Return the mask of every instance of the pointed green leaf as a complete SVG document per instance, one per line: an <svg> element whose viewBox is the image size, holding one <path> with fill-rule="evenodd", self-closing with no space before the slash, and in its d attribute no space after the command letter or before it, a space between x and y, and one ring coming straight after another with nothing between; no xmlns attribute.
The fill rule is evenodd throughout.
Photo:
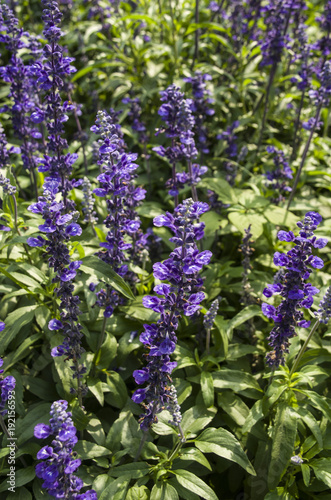
<svg viewBox="0 0 331 500"><path fill-rule="evenodd" d="M271 454L271 459L268 474L268 486L270 490L274 490L277 486L284 472L285 472L291 457L293 456L297 427L297 417L287 403L280 403L278 406L273 431L273 440Z"/></svg>
<svg viewBox="0 0 331 500"><path fill-rule="evenodd" d="M210 372L203 371L201 374L201 389L204 402L207 408L208 408L214 404L214 391L213 378Z"/></svg>
<svg viewBox="0 0 331 500"><path fill-rule="evenodd" d="M178 494L175 488L168 483L164 482L162 483L158 483L153 486L150 497L150 500L179 500Z"/></svg>
<svg viewBox="0 0 331 500"><path fill-rule="evenodd" d="M176 478L179 484L190 491L191 491L206 500L218 500L217 496L211 488L207 484L194 474L186 470L177 469L170 472L176 475Z"/></svg>
<svg viewBox="0 0 331 500"><path fill-rule="evenodd" d="M195 445L204 453L214 453L217 455L234 462L241 466L245 470L252 475L256 475L253 467L247 457L240 444L234 436L228 431L221 428L217 429L213 428L207 428L195 441Z"/></svg>
<svg viewBox="0 0 331 500"><path fill-rule="evenodd" d="M107 264L97 257L93 256L90 256L82 260L82 265L80 266L80 270L92 277L94 277L98 280L101 280L111 286L130 300L135 298L128 284Z"/></svg>

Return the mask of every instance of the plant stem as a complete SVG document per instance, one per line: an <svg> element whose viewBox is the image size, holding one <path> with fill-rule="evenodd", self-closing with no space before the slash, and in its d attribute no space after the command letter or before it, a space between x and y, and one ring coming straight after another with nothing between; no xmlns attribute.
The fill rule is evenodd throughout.
<svg viewBox="0 0 331 500"><path fill-rule="evenodd" d="M263 115L261 127L260 134L257 147L257 151L259 151L261 145L267 114L269 101L270 89L271 91L273 81L276 73L277 63L274 63L272 67L270 72L269 79L266 91L265 101L265 105Z"/></svg>
<svg viewBox="0 0 331 500"><path fill-rule="evenodd" d="M297 357L294 362L294 363L290 372L290 379L292 376L295 372L308 345L319 324L320 323L317 319L306 339Z"/></svg>
<svg viewBox="0 0 331 500"><path fill-rule="evenodd" d="M91 376L94 376L95 374L96 366L96 362L98 354L99 351L104 341L105 334L106 328L107 318L105 317L104 316L103 321L101 332L99 337L97 346L93 361L93 367L91 372Z"/></svg>
<svg viewBox="0 0 331 500"><path fill-rule="evenodd" d="M305 90L303 90L301 96L297 117L295 124L294 138L293 140L292 151L290 161L292 162L296 157L296 150L297 136L300 122L301 112L303 107Z"/></svg>
<svg viewBox="0 0 331 500"><path fill-rule="evenodd" d="M294 196L300 177L306 158L310 145L314 132L318 122L320 113L322 106L322 100L319 105L317 110L315 119L314 124L310 132L310 134L304 150L299 168L297 172L292 190L287 206L286 210L289 210L290 205L293 200Z"/></svg>
<svg viewBox="0 0 331 500"><path fill-rule="evenodd" d="M194 54L192 62L191 68L192 70L196 61L198 62L199 44L200 29L196 29L195 32L195 43ZM199 22L199 0L196 0L195 9L195 23L198 24Z"/></svg>
<svg viewBox="0 0 331 500"><path fill-rule="evenodd" d="M134 458L134 462L137 462L139 458L142 451L144 445L148 437L149 431L148 429L147 431L145 431L143 435L138 449L136 454Z"/></svg>
<svg viewBox="0 0 331 500"><path fill-rule="evenodd" d="M206 337L206 351L208 355L210 352L210 345L211 331L212 330L208 329L205 331L207 332Z"/></svg>

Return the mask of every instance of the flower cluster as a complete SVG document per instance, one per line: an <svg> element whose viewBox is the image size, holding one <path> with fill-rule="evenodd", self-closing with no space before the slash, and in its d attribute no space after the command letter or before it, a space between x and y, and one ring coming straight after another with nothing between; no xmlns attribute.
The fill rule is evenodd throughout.
<svg viewBox="0 0 331 500"><path fill-rule="evenodd" d="M94 205L95 201L92 195L91 184L88 178L84 177L82 185L83 189L82 211L84 215L84 221L93 225L93 224L97 222L96 212L94 210Z"/></svg>
<svg viewBox="0 0 331 500"><path fill-rule="evenodd" d="M234 132L235 129L238 128L240 121L236 120L223 132L215 137L219 140L225 141L226 145L225 152L226 156L234 160L238 155L237 137ZM229 185L234 185L235 180L237 172L237 168L235 164L230 160L225 162L223 166L226 173L226 180L231 184Z"/></svg>
<svg viewBox="0 0 331 500"><path fill-rule="evenodd" d="M273 191L274 191L274 195L272 198L272 203L278 204L284 201L287 193L291 192L293 190L288 185L288 181L293 178L293 173L286 159L283 151L279 150L273 146L267 146L267 152L272 155L274 165L274 169L271 171L267 171L266 175L266 179L267 187Z"/></svg>
<svg viewBox="0 0 331 500"><path fill-rule="evenodd" d="M288 47L289 38L286 34L288 22L288 17L291 12L291 7L289 2L285 2L282 0L272 0L262 7L262 11L265 15L266 33L264 39L260 40L261 51L263 58L260 66L276 65L280 62L284 48Z"/></svg>
<svg viewBox="0 0 331 500"><path fill-rule="evenodd" d="M274 255L274 265L285 267L286 271L281 278L281 282L269 285L264 289L263 293L267 298L279 293L283 299L277 308L266 303L262 304L262 311L267 318L272 318L276 323L269 337L269 344L273 349L267 356L268 365L277 367L285 363L284 356L288 351L289 339L295 336L295 330L296 326L305 328L310 326L310 321L304 320L301 308L309 309L313 303L313 296L319 292L317 288L306 282L309 278L313 268L321 269L324 264L321 258L312 255L312 248L323 248L327 243L327 239L314 237L314 232L322 220L321 216L314 212L307 212L303 220L297 223L300 230L298 237L292 232L279 231L278 236L279 241L296 243L293 249L284 254L277 251Z"/></svg>
<svg viewBox="0 0 331 500"><path fill-rule="evenodd" d="M140 336L140 340L149 350L147 367L134 371L133 375L137 384L149 383L146 388L136 390L132 397L133 401L140 403L144 402L145 413L140 420L142 429L148 429L157 419L156 415L164 408L172 408L173 397L169 387L171 381L170 374L177 364L170 361L170 356L175 350L177 338L176 331L181 313L189 317L200 311L200 302L206 297L201 290L204 281L198 276L203 266L209 263L211 256L210 250L199 252L196 245L196 240L202 239L204 232L204 224L195 222L204 213L209 209L207 204L188 199L176 207L174 215L168 212L164 215L158 216L154 219L154 225L167 227L175 234L170 240L177 246L167 260L154 264L153 269L154 277L159 280L169 282L156 285L153 289L159 296L145 296L143 300L144 306L150 308L154 311L160 313L161 317L156 324L144 325L145 330Z"/></svg>
<svg viewBox="0 0 331 500"><path fill-rule="evenodd" d="M38 61L32 65L31 71L36 77L39 88L47 92L45 108L35 110L31 116L34 123L40 123L45 120L48 132L47 154L40 158L39 172L47 172L50 177L56 177L61 180L60 189L63 194L65 205L72 209L74 205L72 201L67 201L67 196L72 187L72 183L68 179L72 172L73 165L79 156L75 153L68 153L64 154L64 150L68 148L68 143L63 136L64 130L63 124L68 120L67 112L74 109L74 105L68 101L62 102L60 92L64 87L64 78L77 70L71 64L74 59L63 55L63 49L58 42L63 33L59 27L62 15L55 0L41 0L44 6L43 19L45 26L43 33L48 42L43 49L44 63Z"/></svg>
<svg viewBox="0 0 331 500"><path fill-rule="evenodd" d="M0 75L5 82L10 83L10 90L9 97L13 100L13 105L6 105L2 110L11 111L13 127L15 136L21 141L21 149L23 166L34 173L36 166L36 159L35 154L39 147L38 141L42 136L41 132L37 129L31 117L36 107L40 106L38 95L35 91L35 84L34 77L30 75L30 64L25 64L17 52L22 47L30 48L32 57L39 56L39 43L35 41L32 43L22 42L22 36L28 34L17 28L18 21L6 5L0 5L0 29L6 27L6 36L1 39L11 52L11 57L9 62L6 66L0 67Z"/></svg>
<svg viewBox="0 0 331 500"><path fill-rule="evenodd" d="M156 132L164 132L168 138L172 138L172 144L167 149L162 146L154 147L153 150L162 156L167 158L172 166L172 178L166 184L169 190L169 194L175 196L175 204L177 207L179 190L182 186L184 181L188 180L188 183L191 187L193 200L197 201L196 183L198 182L198 176L205 172L205 167L197 167L193 173L192 160L198 156L198 152L194 140L194 131L195 121L192 110L193 103L191 99L184 99L184 95L176 85L171 85L166 90L161 92L161 101L163 102L158 112L166 126ZM180 174L178 177L176 170L176 162L186 160L188 168L188 174L186 177Z"/></svg>
<svg viewBox="0 0 331 500"><path fill-rule="evenodd" d="M77 221L78 211L66 215L64 201L56 201L56 195L60 189L60 178L45 178L44 187L44 195L38 198L38 202L31 205L28 209L33 213L42 215L45 223L39 226L39 230L44 233L47 239L41 236L28 238L27 243L32 247L45 247L49 258L49 265L56 273L53 282L59 284L53 291L61 299L60 306L61 321L53 318L49 323L49 330L62 330L65 337L62 345L52 349L52 356L60 356L65 355L75 363L71 368L78 380L79 391L83 394L84 390L80 385L80 380L86 369L78 362L83 351L81 346L82 328L78 321L80 300L78 296L73 296L74 287L73 282L81 263L70 258L67 242L74 236L78 236L83 232Z"/></svg>
<svg viewBox="0 0 331 500"><path fill-rule="evenodd" d="M240 246L240 250L242 253L243 258L242 261L243 268L244 270L242 274L242 287L241 296L243 305L247 306L253 303L254 301L251 294L252 290L249 281L248 276L251 269L250 258L254 250L251 246L251 240L252 234L250 231L251 225L246 229L244 229L245 235L242 240L242 244Z"/></svg>
<svg viewBox="0 0 331 500"><path fill-rule="evenodd" d="M331 286L329 286L319 305L319 309L315 314L315 315L319 322L326 324L328 323L331 317Z"/></svg>
<svg viewBox="0 0 331 500"><path fill-rule="evenodd" d="M211 93L210 91L206 89L206 82L212 79L211 75L202 73L201 71L196 71L194 76L184 78L184 81L191 84L193 97L191 107L193 113L195 118L195 122L194 131L197 138L197 145L200 152L207 154L209 153L207 128L205 124L205 121L208 116L213 116L216 111L209 106L214 102L214 99L210 97Z"/></svg>
<svg viewBox="0 0 331 500"><path fill-rule="evenodd" d="M130 106L129 110L128 115L132 122L132 129L138 133L139 139L140 144L146 144L148 141L148 136L146 133L146 126L142 120L141 116L142 110L140 100L139 98L127 98L122 99L123 104L129 104Z"/></svg>
<svg viewBox="0 0 331 500"><path fill-rule="evenodd" d="M211 330L212 327L218 311L220 298L216 298L211 304L210 308L205 315L203 319L203 324L206 330Z"/></svg>
<svg viewBox="0 0 331 500"><path fill-rule="evenodd" d="M105 242L99 243L103 250L98 253L99 257L108 264L122 277L134 281L133 275L128 273L128 266L126 262L129 255L138 264L141 254L147 244L147 237L140 229L141 222L135 210L144 198L146 191L134 185L133 180L138 166L135 162L137 154L124 153L124 143L120 133L118 136L118 127L110 115L100 111L97 116L96 125L91 129L102 137L98 140L99 148L99 163L102 172L97 178L101 186L93 191L98 197L107 197L107 203L108 215L104 222L108 230ZM109 317L121 300L117 293L108 286L106 290L101 290L97 295L97 305L105 307L104 317Z"/></svg>
<svg viewBox="0 0 331 500"><path fill-rule="evenodd" d="M322 53L325 58L331 53L331 36L330 38L331 32L331 0L327 0L326 5L325 3L323 15L318 18L319 23L321 28L326 34L316 42L314 48L318 50Z"/></svg>
<svg viewBox="0 0 331 500"><path fill-rule="evenodd" d="M97 496L95 490L90 490L84 493L79 493L83 486L83 481L73 473L81 466L81 460L76 458L73 448L78 441L76 434L76 429L73 423L71 412L66 411L68 407L67 401L63 400L58 400L53 403L51 407L49 425L43 424L37 424L34 429L34 436L39 439L45 439L51 436L53 438L51 444L43 447L37 454L37 459L43 461L36 465L36 475L44 481L42 487L46 489L49 495L58 499L63 498L73 500L97 500Z"/></svg>

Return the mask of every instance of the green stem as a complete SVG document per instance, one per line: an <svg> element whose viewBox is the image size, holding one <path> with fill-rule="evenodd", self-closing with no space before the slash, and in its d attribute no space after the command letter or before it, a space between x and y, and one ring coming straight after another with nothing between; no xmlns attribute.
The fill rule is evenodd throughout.
<svg viewBox="0 0 331 500"><path fill-rule="evenodd" d="M206 340L206 351L208 355L210 352L210 346L211 330L209 329L205 330L207 331Z"/></svg>
<svg viewBox="0 0 331 500"><path fill-rule="evenodd" d="M96 364L98 353L104 341L105 334L106 328L107 318L105 317L104 316L103 321L101 332L99 337L97 346L93 361L93 367L91 373L92 378L95 374Z"/></svg>
<svg viewBox="0 0 331 500"><path fill-rule="evenodd" d="M307 338L302 347L294 363L290 372L290 379L297 369L299 364L306 349L309 343L319 324L319 323L318 319L316 321L307 337Z"/></svg>
<svg viewBox="0 0 331 500"><path fill-rule="evenodd" d="M322 106L322 99L317 110L315 119L314 124L310 132L310 134L303 153L301 162L295 178L294 184L292 190L287 206L286 210L288 211L292 201L293 201L294 196L300 177L306 158L310 145L313 135L319 119L320 113Z"/></svg>
<svg viewBox="0 0 331 500"><path fill-rule="evenodd" d="M137 452L134 458L134 462L137 462L139 458L142 451L144 445L148 437L149 431L148 429L147 431L145 431L143 435Z"/></svg>

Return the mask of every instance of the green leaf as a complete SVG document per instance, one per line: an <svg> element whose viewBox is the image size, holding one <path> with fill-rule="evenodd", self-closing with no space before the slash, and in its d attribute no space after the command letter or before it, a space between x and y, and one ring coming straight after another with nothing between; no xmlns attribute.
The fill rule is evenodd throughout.
<svg viewBox="0 0 331 500"><path fill-rule="evenodd" d="M16 420L16 431L18 438L18 446L25 443L25 442L33 437L34 433L34 428L38 423L42 423L49 424L50 413L49 413L51 404L47 403L38 403L38 406L30 407L27 414L25 415L23 419L20 418Z"/></svg>
<svg viewBox="0 0 331 500"><path fill-rule="evenodd" d="M227 204L233 204L238 202L237 196L236 196L235 192L228 182L223 179L219 178L205 178L200 182L199 186L209 189L215 192L218 196L220 201Z"/></svg>
<svg viewBox="0 0 331 500"><path fill-rule="evenodd" d="M222 347L224 355L224 357L227 357L228 351L228 337L226 332L228 323L228 321L225 321L223 317L221 316L216 316L214 323L216 326L219 333L219 339L216 333L214 334L215 338L216 349L217 348Z"/></svg>
<svg viewBox="0 0 331 500"><path fill-rule="evenodd" d="M280 487L275 490L277 491L269 492L264 498L264 500L295 500L295 499L290 493L285 491L283 487Z"/></svg>
<svg viewBox="0 0 331 500"><path fill-rule="evenodd" d="M218 389L231 389L235 392L239 392L243 391L247 389L253 389L257 391L262 392L262 391L258 383L252 375L248 373L236 370L233 370L225 368L221 368L221 369L217 371L212 373L214 381L214 387Z"/></svg>
<svg viewBox="0 0 331 500"><path fill-rule="evenodd" d="M19 273L10 273L6 270L4 268L0 267L0 273L4 274L4 275L16 284L21 288L23 288L29 294L37 298L38 298L38 296L30 290L28 286L23 282L21 281L14 275ZM21 274L18 276L22 276L24 280L24 282L27 277L26 275L21 275ZM44 292L42 291L44 290L40 289L41 292ZM35 283L37 286L38 284L37 282L37 284Z"/></svg>
<svg viewBox="0 0 331 500"><path fill-rule="evenodd" d="M107 456L111 454L110 450L104 447L94 443L90 442L91 441L80 440L75 446L75 451L82 460L100 457L105 456Z"/></svg>
<svg viewBox="0 0 331 500"><path fill-rule="evenodd" d="M262 406L262 400L258 400L253 406L250 410L250 411L246 419L246 421L242 428L242 430L243 434L248 433L249 433L254 425L260 420L264 417Z"/></svg>
<svg viewBox="0 0 331 500"><path fill-rule="evenodd" d="M14 351L9 353L6 357L5 370L6 371L20 360L26 356L30 354L31 350L30 348L35 342L41 338L41 333L35 333L23 341Z"/></svg>
<svg viewBox="0 0 331 500"><path fill-rule="evenodd" d="M231 338L232 338L232 331L236 328L255 316L262 316L262 312L260 307L255 305L251 305L242 309L237 315L232 318L228 325L227 335Z"/></svg>
<svg viewBox="0 0 331 500"><path fill-rule="evenodd" d="M15 488L18 488L28 483L33 479L35 478L35 468L33 465L27 467L23 469L19 469L15 471ZM1 483L0 488L0 492L3 492L8 490L8 484L7 482L8 478L7 478Z"/></svg>
<svg viewBox="0 0 331 500"><path fill-rule="evenodd" d="M195 440L195 445L204 453L215 453L215 454L238 464L251 475L256 475L255 471L236 438L228 431L224 429L208 428Z"/></svg>
<svg viewBox="0 0 331 500"><path fill-rule="evenodd" d="M183 368L185 367L190 366L194 366L198 365L191 351L188 349L178 344L177 345L174 354L174 359L176 360L177 364L176 370L177 369Z"/></svg>
<svg viewBox="0 0 331 500"><path fill-rule="evenodd" d="M106 438L105 433L103 429L102 424L100 420L96 418L90 418L88 424L86 428L87 431L99 445L104 446Z"/></svg>
<svg viewBox="0 0 331 500"><path fill-rule="evenodd" d="M323 458L315 459L311 460L309 464L312 467L317 478L318 479L320 480L330 488L331 488L331 457L326 457L328 458Z"/></svg>
<svg viewBox="0 0 331 500"><path fill-rule="evenodd" d="M4 352L9 343L13 340L20 331L22 327L30 323L33 319L36 309L39 305L32 305L16 309L13 312L9 313L6 319L6 325L5 330L1 333L0 340L0 355L3 355ZM28 328L26 328L26 338L30 332Z"/></svg>
<svg viewBox="0 0 331 500"><path fill-rule="evenodd" d="M79 269L95 279L100 280L111 286L130 300L135 298L128 284L116 273L112 269L109 265L105 263L100 259L94 256L90 256L82 260L82 263Z"/></svg>
<svg viewBox="0 0 331 500"><path fill-rule="evenodd" d="M237 425L242 426L245 424L247 417L249 413L249 409L240 397L231 392L228 391L218 394L218 406L228 414L234 421Z"/></svg>
<svg viewBox="0 0 331 500"><path fill-rule="evenodd" d="M129 486L130 482L130 477L120 477L107 486L103 491L98 500L125 500Z"/></svg>
<svg viewBox="0 0 331 500"><path fill-rule="evenodd" d="M234 212L230 212L228 215L230 222L245 236L245 228L246 230L250 224L251 226L251 232L254 238L256 239L263 234L263 225L266 221L263 215L255 213L249 212L251 213L242 213L238 211Z"/></svg>
<svg viewBox="0 0 331 500"><path fill-rule="evenodd" d="M150 497L150 500L179 500L178 494L175 488L168 483L166 482L162 482L164 483L158 483L153 486Z"/></svg>
<svg viewBox="0 0 331 500"><path fill-rule="evenodd" d="M212 407L207 409L202 405L198 405L189 409L184 413L181 425L184 432L188 434L190 439L194 435L195 435L212 421L215 416L217 412L216 408Z"/></svg>
<svg viewBox="0 0 331 500"><path fill-rule="evenodd" d="M116 356L117 350L117 340L113 335L106 331L106 337L101 347L101 348L97 354L95 363L98 369L102 370L108 368L110 364Z"/></svg>
<svg viewBox="0 0 331 500"><path fill-rule="evenodd" d="M159 315L150 309L146 308L142 303L143 296L139 296L128 306L121 307L121 310L131 317L144 322L155 322L159 319Z"/></svg>
<svg viewBox="0 0 331 500"><path fill-rule="evenodd" d="M212 470L212 469L207 459L198 449L194 448L186 448L181 452L180 453L178 458L181 460L195 461L203 465L210 470Z"/></svg>
<svg viewBox="0 0 331 500"><path fill-rule="evenodd" d="M331 414L330 399L328 399L320 395L313 391L305 390L302 392L307 396L309 404L314 407L321 411L328 420L331 421Z"/></svg>
<svg viewBox="0 0 331 500"><path fill-rule="evenodd" d="M30 492L24 487L20 487L19 490L15 491L15 493L11 492L6 498L6 500L32 500L32 496Z"/></svg>
<svg viewBox="0 0 331 500"><path fill-rule="evenodd" d="M298 217L291 212L287 211L284 208L277 206L272 205L263 211L264 215L272 224L279 226L284 226L292 228L295 227L298 220Z"/></svg>
<svg viewBox="0 0 331 500"><path fill-rule="evenodd" d="M310 483L310 467L306 464L301 464L301 470L303 478L304 483L306 487L308 487Z"/></svg>
<svg viewBox="0 0 331 500"><path fill-rule="evenodd" d="M296 436L297 426L297 418L293 410L289 407L287 403L280 403L278 406L273 429L273 440L271 454L271 459L268 474L268 486L271 491L276 488L284 472L285 472L291 457L293 454Z"/></svg>
<svg viewBox="0 0 331 500"><path fill-rule="evenodd" d="M194 474L188 471L180 469L170 471L175 475L178 482L182 486L192 492L197 494L201 497L206 500L218 500L217 496L211 488L207 484Z"/></svg>
<svg viewBox="0 0 331 500"><path fill-rule="evenodd" d="M149 500L149 491L147 487L145 486L134 486L130 488L128 492L125 500Z"/></svg>
<svg viewBox="0 0 331 500"><path fill-rule="evenodd" d="M150 467L147 463L141 462L136 463L130 463L123 465L118 466L110 469L109 474L111 476L117 477L126 476L131 478L129 479L136 479L144 477L149 475Z"/></svg>
<svg viewBox="0 0 331 500"><path fill-rule="evenodd" d="M204 402L207 408L214 405L214 391L213 378L210 372L203 371L201 374L201 389Z"/></svg>
<svg viewBox="0 0 331 500"><path fill-rule="evenodd" d="M104 404L104 394L101 380L97 378L94 378L90 377L89 376L87 385L91 392L96 398L101 406L105 405Z"/></svg>
<svg viewBox="0 0 331 500"><path fill-rule="evenodd" d="M113 371L109 371L107 376L107 380L108 392L105 397L107 403L120 409L124 407L127 401L128 397L127 388L125 383L121 377L117 372Z"/></svg>
<svg viewBox="0 0 331 500"><path fill-rule="evenodd" d="M296 409L296 413L301 416L302 420L303 420L307 427L312 433L316 439L317 443L321 450L322 448L323 450L323 439L321 430L314 416L307 410L303 407L301 407Z"/></svg>

